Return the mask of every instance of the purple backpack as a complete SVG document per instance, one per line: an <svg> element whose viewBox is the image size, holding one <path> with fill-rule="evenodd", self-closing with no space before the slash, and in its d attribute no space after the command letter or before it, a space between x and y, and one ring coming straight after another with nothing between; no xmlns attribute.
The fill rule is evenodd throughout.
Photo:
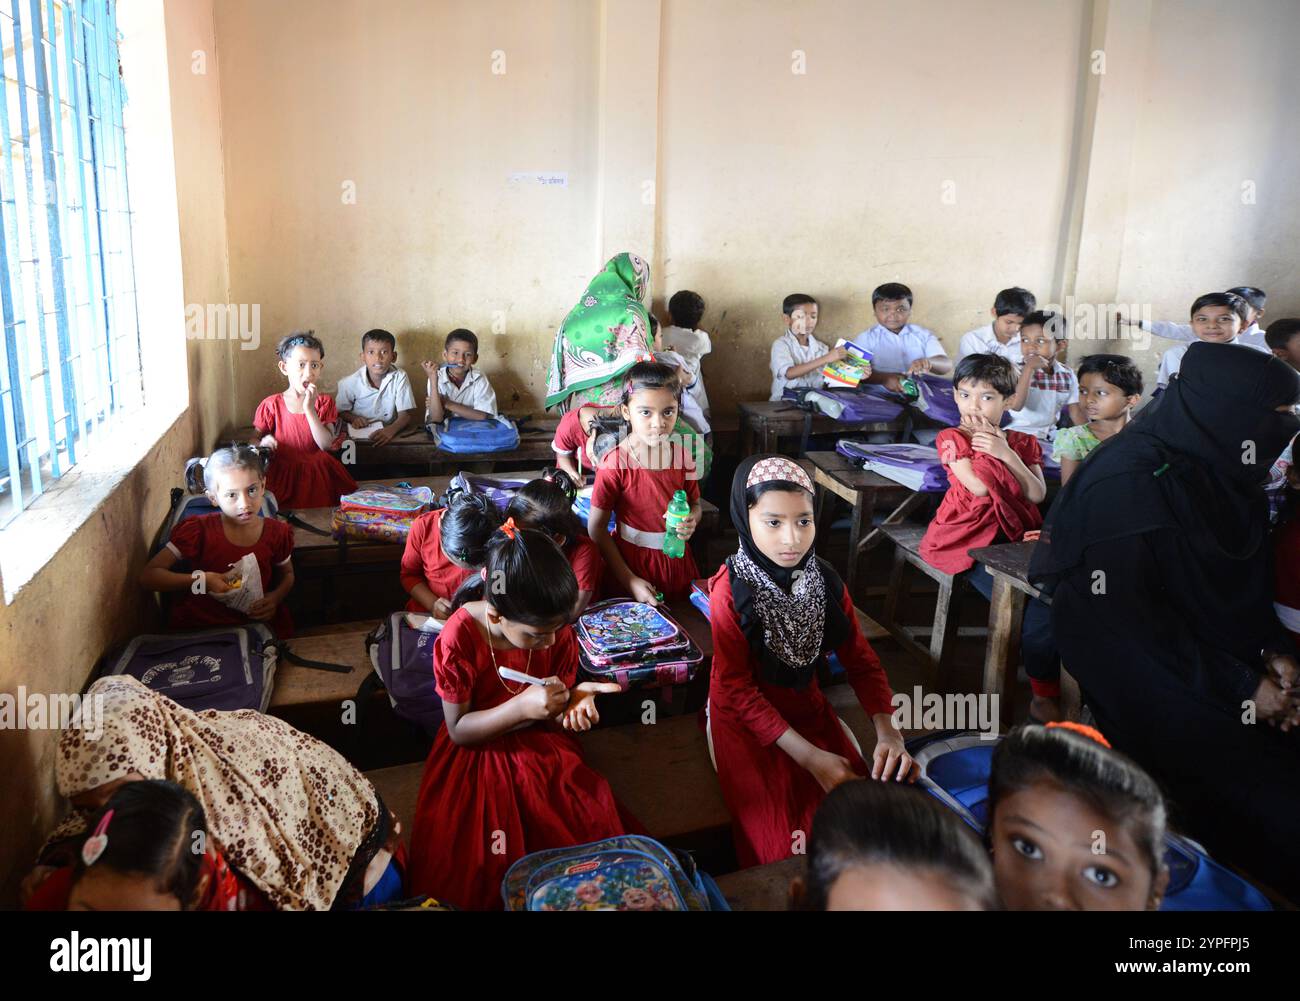
<svg viewBox="0 0 1300 1001"><path fill-rule="evenodd" d="M892 422L902 414L903 407L899 397L883 391L883 387L869 386L855 388L817 389L817 393L831 398L843 405L843 410L837 420L846 423ZM784 390L783 399L802 405L804 397L809 390L789 389Z"/></svg>
<svg viewBox="0 0 1300 1001"><path fill-rule="evenodd" d="M911 444L873 444L842 439L836 442L836 451L845 457L859 462L863 467L902 484L917 492L940 493L946 491L949 485L948 475L935 447Z"/></svg>
<svg viewBox="0 0 1300 1001"><path fill-rule="evenodd" d="M444 722L442 699L436 691L433 669L433 649L440 631L416 629L407 623L405 612L394 612L364 639L373 668L387 689L394 712L399 716L418 725L430 735L434 735Z"/></svg>
<svg viewBox="0 0 1300 1001"><path fill-rule="evenodd" d="M450 501L455 493L476 494L485 495L499 511L503 512L516 492L531 479L484 476L460 471L451 480L443 497L443 506L450 506Z"/></svg>
<svg viewBox="0 0 1300 1001"><path fill-rule="evenodd" d="M212 709L226 711L252 709L264 713L271 698L277 657L277 642L267 626L255 623L244 626L230 626L192 632L163 635L143 635L132 640L106 669L108 675L126 674L135 677L150 689L193 711Z"/></svg>

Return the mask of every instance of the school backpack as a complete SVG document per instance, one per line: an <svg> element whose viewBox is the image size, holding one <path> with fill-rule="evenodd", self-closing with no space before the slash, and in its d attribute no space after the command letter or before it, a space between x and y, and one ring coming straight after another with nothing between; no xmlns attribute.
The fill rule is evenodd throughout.
<svg viewBox="0 0 1300 1001"><path fill-rule="evenodd" d="M918 783L952 810L982 837L988 821L987 788L996 740L987 740L977 733L966 731L942 731L937 733L916 737L906 742L908 753L923 766L924 774ZM1185 837L1168 832L1165 838L1164 860L1170 871L1170 880L1161 905L1160 911L1220 910L1261 911L1273 910L1267 898L1251 884L1214 861L1199 844Z"/></svg>
<svg viewBox="0 0 1300 1001"><path fill-rule="evenodd" d="M486 496L493 504L499 512L503 512L516 492L530 480L526 478L481 475L458 471L452 478L440 500L443 507L449 507L456 494L480 494Z"/></svg>
<svg viewBox="0 0 1300 1001"><path fill-rule="evenodd" d="M838 403L841 409L835 420L847 423L887 423L898 419L904 409L901 399L891 394L876 392L874 387L861 387L855 388L812 389L804 388L786 388L782 398L804 408L823 409L815 404L818 395ZM813 402L809 403L807 397L813 395Z"/></svg>
<svg viewBox="0 0 1300 1001"><path fill-rule="evenodd" d="M727 911L731 909L714 881L696 867L689 854L676 852L646 836L622 835L578 846L539 851L523 856L509 867L502 884L502 895L507 911L573 911L588 910L641 911Z"/></svg>
<svg viewBox="0 0 1300 1001"><path fill-rule="evenodd" d="M103 673L107 675L131 675L147 687L194 711L213 709L225 711L252 709L264 712L271 699L279 646L271 630L263 624L255 623L164 635L142 635L131 640L116 658L108 663Z"/></svg>
<svg viewBox="0 0 1300 1001"><path fill-rule="evenodd" d="M391 614L366 636L365 641L373 669L384 685L395 714L416 724L430 735L436 734L444 721L442 701L436 690L433 669L433 649L441 626L428 630L414 628L408 620L406 611Z"/></svg>
<svg viewBox="0 0 1300 1001"><path fill-rule="evenodd" d="M582 673L596 681L615 681L625 691L631 688L659 688L688 683L694 678L703 662L702 651L664 609L620 598L594 603L578 620L575 630L579 645L579 661Z"/></svg>
<svg viewBox="0 0 1300 1001"><path fill-rule="evenodd" d="M436 499L432 489L426 486L415 487L406 482L393 486L375 485L362 485L354 492L342 495L333 513L331 526L333 537L340 541L347 539L393 543L405 543L416 517L433 507Z"/></svg>
<svg viewBox="0 0 1300 1001"><path fill-rule="evenodd" d="M497 417L485 420L474 420L453 416L438 424L428 423L425 427L440 450L455 454L463 454L508 451L518 447L520 438L517 426L507 418Z"/></svg>
<svg viewBox="0 0 1300 1001"><path fill-rule="evenodd" d="M949 487L949 478L935 447L903 443L890 443L876 444L841 439L836 442L835 451L864 468L896 481L914 491L942 493Z"/></svg>

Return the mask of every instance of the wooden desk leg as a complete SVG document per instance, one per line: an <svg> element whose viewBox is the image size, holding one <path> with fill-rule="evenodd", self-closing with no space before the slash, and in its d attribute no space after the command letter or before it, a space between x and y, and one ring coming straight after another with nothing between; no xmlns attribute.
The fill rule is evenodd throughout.
<svg viewBox="0 0 1300 1001"><path fill-rule="evenodd" d="M855 581L860 560L860 550L863 533L864 521L869 525L876 499L876 488L867 487L857 491L852 514L851 532L849 541L847 586L851 600L856 601Z"/></svg>
<svg viewBox="0 0 1300 1001"><path fill-rule="evenodd" d="M985 695L998 697L1000 719L1004 728L1010 728L1012 720L1015 667L1011 653L1018 644L1012 642L1020 633L1026 595L994 574L982 688Z"/></svg>
<svg viewBox="0 0 1300 1001"><path fill-rule="evenodd" d="M752 416L742 414L741 419L742 423L740 437L740 460L754 454L755 435Z"/></svg>
<svg viewBox="0 0 1300 1001"><path fill-rule="evenodd" d="M815 512L815 540L814 551L825 551L825 540L829 537L830 525L828 516L834 509L833 501L829 499L834 495L822 484L817 482L816 487L817 494Z"/></svg>
<svg viewBox="0 0 1300 1001"><path fill-rule="evenodd" d="M763 454L772 454L778 452L779 436L775 430L769 423L765 421L763 427Z"/></svg>

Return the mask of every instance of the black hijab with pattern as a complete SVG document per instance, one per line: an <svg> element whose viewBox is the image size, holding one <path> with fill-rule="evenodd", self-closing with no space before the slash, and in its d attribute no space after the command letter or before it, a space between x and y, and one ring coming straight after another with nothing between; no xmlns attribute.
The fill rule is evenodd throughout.
<svg viewBox="0 0 1300 1001"><path fill-rule="evenodd" d="M808 685L819 668L825 669L825 653L843 643L850 635L850 624L840 603L844 585L835 570L810 549L795 567L782 567L763 554L753 539L749 523L750 491L771 483L768 489L803 490L811 496L814 491L806 472L790 459L777 454L742 459L733 479L729 514L741 540L738 552L727 560L731 589L741 631L747 636L765 682L801 690Z"/></svg>

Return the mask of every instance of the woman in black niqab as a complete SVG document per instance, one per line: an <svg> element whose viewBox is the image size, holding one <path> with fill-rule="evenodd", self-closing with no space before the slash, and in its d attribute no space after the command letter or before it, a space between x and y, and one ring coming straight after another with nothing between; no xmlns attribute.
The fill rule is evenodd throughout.
<svg viewBox="0 0 1300 1001"><path fill-rule="evenodd" d="M1054 631L1064 667L1077 679L1104 735L1163 782L1188 833L1279 890L1300 895L1300 740L1282 729L1300 720L1290 689L1297 670L1292 641L1273 613L1267 502L1262 489L1271 464L1300 429L1300 420L1288 409L1300 401L1300 376L1277 358L1240 346L1196 343L1187 351L1178 378L1139 419L1095 451L1056 499L1031 563L1030 578L1051 595Z"/></svg>

